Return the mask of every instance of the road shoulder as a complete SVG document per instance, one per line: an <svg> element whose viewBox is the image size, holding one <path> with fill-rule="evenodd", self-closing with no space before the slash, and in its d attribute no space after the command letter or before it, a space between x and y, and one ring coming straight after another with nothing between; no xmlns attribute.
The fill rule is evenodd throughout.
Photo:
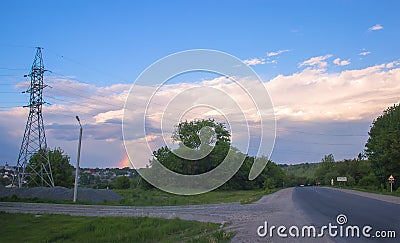
<svg viewBox="0 0 400 243"><path fill-rule="evenodd" d="M341 191L343 192L361 196L364 197L370 198L387 202L391 203L400 204L400 197L392 196L388 195L378 194L373 193L365 192L354 190L338 188L327 187L323 187L329 189Z"/></svg>

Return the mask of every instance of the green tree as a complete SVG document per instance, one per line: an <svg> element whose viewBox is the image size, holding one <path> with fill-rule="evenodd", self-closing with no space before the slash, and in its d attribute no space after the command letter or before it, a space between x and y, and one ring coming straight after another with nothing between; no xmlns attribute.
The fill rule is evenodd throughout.
<svg viewBox="0 0 400 243"><path fill-rule="evenodd" d="M74 181L74 167L70 163L70 159L68 155L64 154L64 151L60 148L55 148L54 150L48 149L46 150L42 150L35 154L31 157L29 162L31 168L36 168L37 172L39 167L40 163L45 156L42 154L47 153L51 168L55 186L61 186L69 188L73 187ZM36 178L30 182L29 186L41 185L40 178Z"/></svg>
<svg viewBox="0 0 400 243"><path fill-rule="evenodd" d="M365 176L359 181L358 185L361 187L369 189L377 189L379 188L379 184L378 180L375 175L376 174L370 173L369 175Z"/></svg>
<svg viewBox="0 0 400 243"><path fill-rule="evenodd" d="M335 157L331 154L327 155L325 155L318 167L315 173L316 175L316 179L322 183L322 184L329 185L330 183L330 181L333 177L334 176L338 174L336 170L336 164L334 158Z"/></svg>
<svg viewBox="0 0 400 243"><path fill-rule="evenodd" d="M400 185L399 181L400 177L400 105L395 105L385 110L374 122L369 132L369 138L365 146L366 148L366 155L371 163L372 169L376 176L379 183L386 184L389 175L393 174L395 178L399 178L395 182L396 186Z"/></svg>
<svg viewBox="0 0 400 243"><path fill-rule="evenodd" d="M222 142L226 142L230 143L230 134L223 123L219 123L212 119L208 119L206 120L198 120L181 122L175 127L175 131L172 137L174 141L181 143L190 148L195 149L199 148L202 143L201 138L203 136L203 144L207 144L209 145L218 143Z"/></svg>
<svg viewBox="0 0 400 243"><path fill-rule="evenodd" d="M117 189L126 189L130 188L130 179L128 177L124 176L119 176L119 178L118 176L114 182L114 187Z"/></svg>
<svg viewBox="0 0 400 243"><path fill-rule="evenodd" d="M178 143L179 147L173 152L167 147L163 147L153 152L153 157L166 167L178 173L190 175L204 173L218 166L224 159L230 148L230 134L223 123L219 123L212 119L204 120L187 121L179 123L176 127L172 137L174 141ZM197 151L201 154L208 155L201 159L193 160L185 159L178 156L176 154L195 153ZM205 154L203 150L211 152ZM185 147L192 149L189 152Z"/></svg>
<svg viewBox="0 0 400 243"><path fill-rule="evenodd" d="M327 162L327 163L331 163L335 162L335 160L333 154L328 154L330 155L325 155L322 160L322 163Z"/></svg>
<svg viewBox="0 0 400 243"><path fill-rule="evenodd" d="M190 175L204 173L213 169L219 165L226 157L230 149L232 153L230 159L235 160L244 160L242 165L232 178L223 185L220 189L244 189L263 188L267 178L271 179L267 183L268 188L274 188L282 185L285 178L285 174L280 167L264 158L256 158L268 161L267 165L262 172L256 179L251 181L248 179L250 171L254 163L255 158L242 153L236 148L231 146L230 141L230 134L223 123L219 123L212 119L204 120L186 121L178 124L172 138L179 146L176 150L172 151L167 147L162 147L152 153L155 159L166 167L178 173ZM204 149L210 152L200 159L195 160L191 160L179 157L175 154L181 154L188 151L185 147L190 147L190 153L200 152ZM148 183L142 183L144 188L149 187ZM153 159L150 164L154 163Z"/></svg>

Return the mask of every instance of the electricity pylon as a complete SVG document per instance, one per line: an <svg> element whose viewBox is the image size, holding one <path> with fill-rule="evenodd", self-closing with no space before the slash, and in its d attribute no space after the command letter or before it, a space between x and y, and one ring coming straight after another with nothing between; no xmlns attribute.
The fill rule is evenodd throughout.
<svg viewBox="0 0 400 243"><path fill-rule="evenodd" d="M42 114L42 105L45 103L42 96L43 90L47 85L44 85L43 76L45 71L43 63L41 48L37 46L37 50L31 70L29 74L24 76L31 78L30 87L25 93L30 93L30 101L28 105L23 107L29 107L29 113L21 146L18 158L17 167L17 171L18 187L29 186L47 186L54 187L54 182L50 163L48 155L46 138Z"/></svg>

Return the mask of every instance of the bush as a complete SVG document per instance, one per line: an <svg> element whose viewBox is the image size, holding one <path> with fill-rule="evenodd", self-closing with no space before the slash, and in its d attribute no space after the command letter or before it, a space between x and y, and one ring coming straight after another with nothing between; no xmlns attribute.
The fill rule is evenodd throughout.
<svg viewBox="0 0 400 243"><path fill-rule="evenodd" d="M375 175L371 173L367 176L366 176L361 179L360 180L358 184L361 187L369 189L378 189L379 187L379 183Z"/></svg>
<svg viewBox="0 0 400 243"><path fill-rule="evenodd" d="M350 176L347 176L347 180L346 185L349 186L354 186L356 184L355 181L354 177Z"/></svg>
<svg viewBox="0 0 400 243"><path fill-rule="evenodd" d="M130 179L128 177L124 176L119 176L121 177L117 177L114 183L115 188L118 189L126 189L130 188Z"/></svg>

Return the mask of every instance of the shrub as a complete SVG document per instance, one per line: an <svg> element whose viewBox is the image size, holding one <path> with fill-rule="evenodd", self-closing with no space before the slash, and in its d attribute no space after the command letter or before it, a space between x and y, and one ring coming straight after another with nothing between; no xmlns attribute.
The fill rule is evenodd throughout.
<svg viewBox="0 0 400 243"><path fill-rule="evenodd" d="M125 176L121 176L117 178L116 179L114 183L115 188L118 189L126 189L130 188L130 179L127 177Z"/></svg>

